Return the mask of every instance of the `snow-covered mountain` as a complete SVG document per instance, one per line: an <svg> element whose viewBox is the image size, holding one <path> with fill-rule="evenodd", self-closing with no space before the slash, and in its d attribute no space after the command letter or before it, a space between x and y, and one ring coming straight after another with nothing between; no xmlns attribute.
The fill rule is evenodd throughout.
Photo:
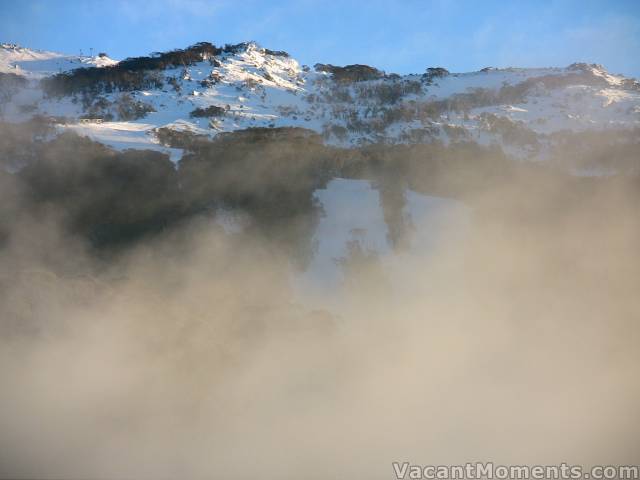
<svg viewBox="0 0 640 480"><path fill-rule="evenodd" d="M55 52L28 49L15 44L2 43L0 47L0 72L18 74L27 78L36 79L80 68L93 67L102 67L114 65L118 62L108 57L104 52L94 56L80 56L68 55Z"/></svg>
<svg viewBox="0 0 640 480"><path fill-rule="evenodd" d="M0 112L6 122L24 121L35 115L50 117L61 130L70 129L116 148L151 148L169 152L174 160L180 158L181 150L170 147L158 131L180 131L214 138L217 134L255 127L301 127L318 133L327 144L349 147L378 143L388 144L473 141L484 145L497 143L509 153L521 158L542 159L558 133L611 130L633 131L640 126L640 82L607 72L601 65L577 63L564 68L488 68L472 73L451 73L442 68L427 68L425 73L399 76L362 65L340 67L318 64L313 67L302 66L285 52L270 51L252 42L218 48L205 42L180 50L116 62L103 53L95 57L80 57L32 50L4 43L0 48L0 96L3 100Z"/></svg>

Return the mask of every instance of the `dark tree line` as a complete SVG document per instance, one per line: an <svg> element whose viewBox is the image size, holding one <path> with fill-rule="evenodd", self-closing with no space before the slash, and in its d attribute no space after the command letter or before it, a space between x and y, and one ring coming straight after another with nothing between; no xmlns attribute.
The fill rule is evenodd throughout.
<svg viewBox="0 0 640 480"><path fill-rule="evenodd" d="M243 211L253 219L251 228L298 249L295 253L303 260L310 253L313 228L320 213L312 195L334 177L367 179L381 188L383 207L390 218L402 209L402 192L406 187L421 193L469 201L476 196L518 181L534 172L586 187L609 179L571 177L550 163L549 167L516 162L505 156L498 147L483 147L474 143L397 145L376 145L355 149L341 149L324 145L319 135L300 128L266 129L259 128L221 135L213 141L193 136L181 140L178 132L164 140L188 149L176 168L166 155L158 152L137 150L117 152L91 140L69 133L49 139L46 126L35 124L17 126L0 124L0 240L7 239L14 222L28 214L53 210L61 213L67 230L85 239L98 250L123 248L148 236L162 234L194 216L215 217L218 208ZM626 142L629 162L637 158L638 144ZM564 156L571 155L568 138L560 150ZM7 167L19 163L21 168L14 173L7 173ZM636 160L634 174L627 177L637 182L638 165ZM575 156L585 154L576 149ZM399 232L402 226L393 224Z"/></svg>

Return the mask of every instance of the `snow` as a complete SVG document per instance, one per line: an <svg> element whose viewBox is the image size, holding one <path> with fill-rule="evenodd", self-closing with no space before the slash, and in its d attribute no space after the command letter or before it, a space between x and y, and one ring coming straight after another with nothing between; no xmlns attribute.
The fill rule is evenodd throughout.
<svg viewBox="0 0 640 480"><path fill-rule="evenodd" d="M640 88L632 88L627 78L607 73L602 67L582 64L563 68L522 68L492 69L468 73L452 73L425 84L420 75L407 75L394 80L384 79L358 83L357 88L371 88L393 82L419 83L422 91L407 94L393 104L385 104L375 97L359 97L354 86L337 86L328 73L303 69L293 58L268 54L257 44L249 43L244 50L207 59L190 66L165 70L165 85L159 89L129 92L134 99L152 106L155 111L138 120L127 122L111 122L90 126L79 124L66 127L118 148L144 148L165 149L154 140L153 129L164 127L213 137L219 133L255 127L301 127L323 134L328 144L344 147L352 147L375 142L396 143L437 140L447 143L456 140L447 133L447 127L462 127L470 139L486 145L496 142L522 159L538 155L526 147L505 145L500 136L483 128L482 114L489 113L508 119L542 136L557 132L615 128L628 129L640 127ZM510 103L481 106L466 112L446 111L438 118L395 119L379 127L386 110L401 107L409 110L461 94L486 90L497 91L502 87L541 77L575 75L576 73L605 79L604 86L575 84L531 89L519 104ZM0 49L0 71L13 71L34 80L53 73L90 65L104 66L114 64L112 59L97 57L76 57L57 53L32 50L5 44ZM21 121L29 116L25 111L76 121L85 114L81 103L69 97L46 99L33 81L27 88L14 94L1 113L9 121ZM190 116L194 109L215 106L225 109L225 114L214 118L199 118ZM331 97L336 87L351 97L348 101ZM113 103L120 93L105 94L104 98ZM364 127L346 129L354 119ZM162 150L170 153L174 159L180 157L177 150ZM333 127L342 127L344 133L336 134Z"/></svg>
<svg viewBox="0 0 640 480"><path fill-rule="evenodd" d="M160 144L152 131L156 126L150 124L127 122L103 122L99 123L83 122L77 124L65 125L58 127L62 130L70 130L80 135L85 136L104 144L117 150L136 149L145 149L158 151L167 154L172 162L177 163L181 159L183 152L181 149L171 148L166 147Z"/></svg>
<svg viewBox="0 0 640 480"><path fill-rule="evenodd" d="M0 72L9 73L15 73L24 76L30 79L39 79L47 76L80 68L91 67L103 67L117 64L118 62L106 56L74 56L53 52L38 50L33 50L10 44L0 44Z"/></svg>
<svg viewBox="0 0 640 480"><path fill-rule="evenodd" d="M292 278L292 286L303 301L311 305L332 306L338 313L345 298L343 261L350 257L350 245L357 244L363 252L373 255L379 259L390 276L402 269L403 262L418 255L422 258L428 258L442 241L450 242L463 236L469 217L468 209L456 200L423 195L407 189L405 193L406 204L403 210L404 219L412 228L405 230L409 237L409 250L396 252L390 244L388 237L389 229L385 221L379 194L370 181L336 178L328 183L325 189L317 190L314 195L323 211L323 215L316 228L313 238L316 251L304 272L295 273ZM396 285L404 285L400 278Z"/></svg>
<svg viewBox="0 0 640 480"><path fill-rule="evenodd" d="M434 79L434 83L426 88L428 97L434 99L444 99L456 94L467 93L473 89L485 89L496 90L500 88L504 85L513 85L532 78L550 75L554 75L562 74L564 70L557 68L539 68L535 69L517 68L510 68L508 69L493 69L486 71L463 73L454 73L442 78Z"/></svg>
<svg viewBox="0 0 640 480"><path fill-rule="evenodd" d="M369 182L364 180L334 179L328 184L326 189L317 191L314 196L323 208L324 216L320 221L314 239L317 249L308 272L325 284L334 284L340 279L340 268L336 262L348 255L348 242L357 241L365 251L383 253L388 250L387 236L388 231L380 204L379 193L374 190Z"/></svg>

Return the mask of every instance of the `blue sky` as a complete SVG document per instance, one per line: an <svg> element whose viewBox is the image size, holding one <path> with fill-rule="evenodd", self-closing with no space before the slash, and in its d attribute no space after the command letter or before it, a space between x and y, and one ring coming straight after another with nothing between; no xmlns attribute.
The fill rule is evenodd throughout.
<svg viewBox="0 0 640 480"><path fill-rule="evenodd" d="M71 0L0 0L0 41L11 41L30 47L75 53L104 51L116 59L183 47L202 40L219 44L255 40L267 48L287 50L302 63L366 63L388 71L400 73L421 72L428 66L443 66L452 71L468 71L490 66L564 66L576 61L603 63L611 72L640 77L640 0L502 0L451 1L443 0L339 0L144 0L83 1Z"/></svg>

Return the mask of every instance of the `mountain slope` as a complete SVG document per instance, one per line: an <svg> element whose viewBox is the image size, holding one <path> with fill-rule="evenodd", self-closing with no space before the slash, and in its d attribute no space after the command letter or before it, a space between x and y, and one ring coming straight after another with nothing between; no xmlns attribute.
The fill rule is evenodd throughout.
<svg viewBox="0 0 640 480"><path fill-rule="evenodd" d="M485 145L496 143L515 157L537 159L546 157L550 148L558 142L558 135L595 131L623 131L633 138L640 123L640 85L636 80L610 74L600 65L574 64L565 68L533 68L486 69L470 73L451 73L441 68L428 68L424 74L399 76L362 65L342 67L318 64L313 68L302 66L284 52L273 52L252 42L219 48L204 42L186 49L116 62L106 57L73 57L47 52L37 52L6 44L0 50L0 65L5 81L12 72L28 80L17 88L12 86L1 111L6 121L23 121L36 114L53 117L61 129L71 129L117 148L154 148L170 153L175 161L181 153L160 143L159 129L213 137L221 133L259 127L300 127L319 133L327 144L349 147L381 143L388 144L473 141Z"/></svg>
<svg viewBox="0 0 640 480"><path fill-rule="evenodd" d="M28 49L14 44L2 43L0 47L0 72L18 74L28 78L37 79L80 68L110 66L118 63L103 53L96 56L79 56L67 55L55 52Z"/></svg>

